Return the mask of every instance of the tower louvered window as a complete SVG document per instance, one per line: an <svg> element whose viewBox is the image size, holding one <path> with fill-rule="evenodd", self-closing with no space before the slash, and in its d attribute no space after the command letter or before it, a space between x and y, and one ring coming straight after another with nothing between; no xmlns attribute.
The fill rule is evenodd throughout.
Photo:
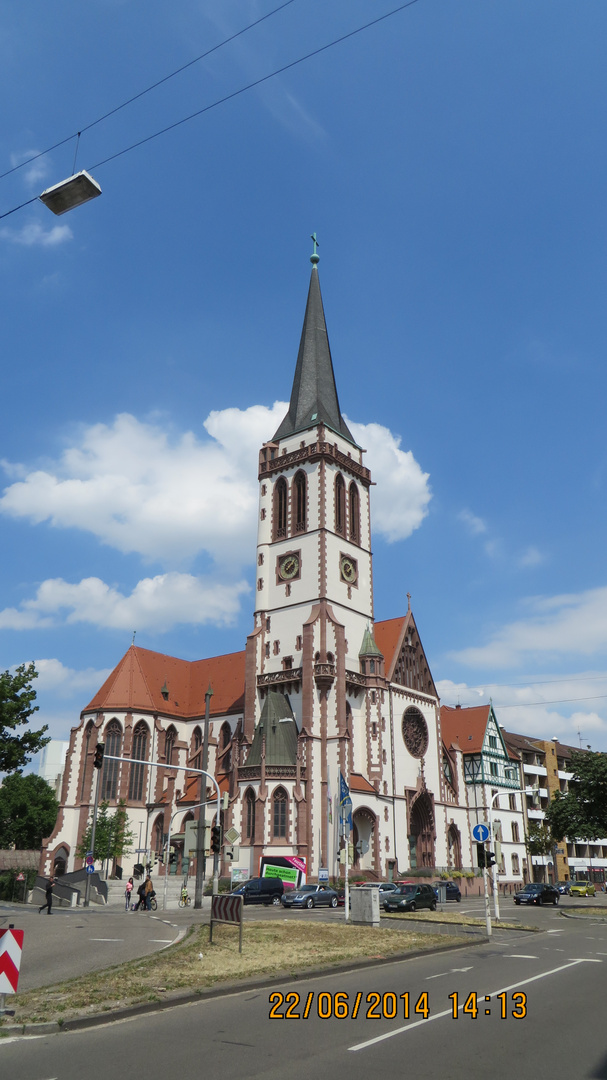
<svg viewBox="0 0 607 1080"><path fill-rule="evenodd" d="M284 477L280 477L275 485L274 496L274 538L279 539L287 536L287 519L288 497L287 484Z"/></svg>
<svg viewBox="0 0 607 1080"><path fill-rule="evenodd" d="M295 477L294 481L295 495L295 532L304 532L306 529L306 475L302 472L298 472Z"/></svg>
<svg viewBox="0 0 607 1080"><path fill-rule="evenodd" d="M356 543L360 543L360 502L358 489L356 484L352 482L349 489L349 537L352 542Z"/></svg>
<svg viewBox="0 0 607 1080"><path fill-rule="evenodd" d="M253 841L255 834L255 794L253 790L249 789L246 796L246 820L245 835L247 839Z"/></svg>
<svg viewBox="0 0 607 1080"><path fill-rule="evenodd" d="M341 535L345 535L345 520L346 516L345 505L345 484L342 476L338 475L335 482L335 531Z"/></svg>

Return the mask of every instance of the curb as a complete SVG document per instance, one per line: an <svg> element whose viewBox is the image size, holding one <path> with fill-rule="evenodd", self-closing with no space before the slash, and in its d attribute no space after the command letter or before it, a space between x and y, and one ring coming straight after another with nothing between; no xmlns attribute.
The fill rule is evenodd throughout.
<svg viewBox="0 0 607 1080"><path fill-rule="evenodd" d="M581 914L573 914L561 909L558 914L565 918L584 921L603 922L607 922L607 912L605 915ZM595 911L602 910L595 907Z"/></svg>
<svg viewBox="0 0 607 1080"><path fill-rule="evenodd" d="M169 996L154 1002L147 1002L132 1006L58 1022L10 1024L0 1026L0 1046L2 1036L30 1036L82 1030L107 1024L132 1019L136 1017L206 1000L210 998L225 997L250 990L260 990L296 980L316 978L325 975L359 970L396 963L425 956L456 951L465 947L487 944L491 939L486 936L479 936L475 941L415 950L394 954L389 957L350 961L298 971L278 971L273 976L260 979L256 977L223 983L197 991L184 993L174 992Z"/></svg>

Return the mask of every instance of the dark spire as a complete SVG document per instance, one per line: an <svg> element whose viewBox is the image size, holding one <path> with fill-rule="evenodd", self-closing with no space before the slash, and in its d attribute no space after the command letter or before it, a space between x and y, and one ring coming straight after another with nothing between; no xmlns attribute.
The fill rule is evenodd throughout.
<svg viewBox="0 0 607 1080"><path fill-rule="evenodd" d="M275 433L273 442L322 423L344 437L353 444L357 445L342 416L340 411L317 269L318 256L315 252L311 259L313 264L307 303L288 413Z"/></svg>

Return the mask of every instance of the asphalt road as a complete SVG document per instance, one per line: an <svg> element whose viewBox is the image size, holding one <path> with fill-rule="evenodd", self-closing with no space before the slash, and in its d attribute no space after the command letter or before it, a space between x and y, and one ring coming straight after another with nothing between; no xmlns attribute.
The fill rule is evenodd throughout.
<svg viewBox="0 0 607 1080"><path fill-rule="evenodd" d="M565 1075L579 1080L607 1078L607 1030L603 1020L607 955L607 924L562 918L557 908L516 911L543 928L542 934L500 933L488 944L367 968L361 971L290 980L268 989L253 989L86 1031L0 1041L0 1073L14 1080L104 1080L111 1071L133 1074L144 1070L147 1080L163 1080L172 1075L217 1077L223 1079L308 1080L312 1076L331 1076L332 1080L368 1080L369 1076L411 1075L416 1080L510 1080L514 1076L544 1080ZM276 1019L270 1019L269 993L276 993ZM293 1019L284 1018L287 993L294 1013ZM343 1019L335 1018L336 1007L348 1013ZM408 993L408 1020L403 1014Z"/></svg>
<svg viewBox="0 0 607 1080"><path fill-rule="evenodd" d="M37 907L0 905L0 929L5 929L11 924L25 932L19 983L20 990L43 986L113 965L158 951L177 939L182 928L192 921L192 916L181 917L175 913L164 915L159 911L155 914L93 908L85 909L55 909L50 917L44 912L40 915Z"/></svg>

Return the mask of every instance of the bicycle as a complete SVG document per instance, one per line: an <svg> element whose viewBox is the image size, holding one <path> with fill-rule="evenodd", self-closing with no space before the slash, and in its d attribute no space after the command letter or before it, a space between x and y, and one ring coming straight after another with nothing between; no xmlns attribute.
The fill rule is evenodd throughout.
<svg viewBox="0 0 607 1080"><path fill-rule="evenodd" d="M187 892L186 888L182 888L181 895L178 904L179 907L184 908L191 904L191 899Z"/></svg>

